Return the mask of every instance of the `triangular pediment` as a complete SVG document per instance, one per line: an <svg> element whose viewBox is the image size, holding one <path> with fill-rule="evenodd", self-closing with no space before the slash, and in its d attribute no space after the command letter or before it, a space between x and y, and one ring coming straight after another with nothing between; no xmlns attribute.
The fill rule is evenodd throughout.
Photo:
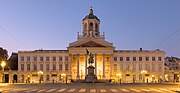
<svg viewBox="0 0 180 93"><path fill-rule="evenodd" d="M80 45L76 46L77 47L107 47L103 45L95 42L93 41L89 41L87 42L86 42Z"/></svg>
<svg viewBox="0 0 180 93"><path fill-rule="evenodd" d="M84 39L78 40L72 43L70 43L68 48L72 47L76 48L74 47L110 47L114 48L112 43L106 42L108 41L98 39L90 38L88 39Z"/></svg>

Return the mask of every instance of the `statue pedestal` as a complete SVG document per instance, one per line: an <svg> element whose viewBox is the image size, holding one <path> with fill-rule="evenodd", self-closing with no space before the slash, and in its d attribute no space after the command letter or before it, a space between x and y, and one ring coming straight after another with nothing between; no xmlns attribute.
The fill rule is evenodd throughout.
<svg viewBox="0 0 180 93"><path fill-rule="evenodd" d="M86 69L88 69L88 74L85 78L85 82L90 83L92 82L93 83L97 81L97 77L95 76L94 71L95 68L92 66L90 66Z"/></svg>

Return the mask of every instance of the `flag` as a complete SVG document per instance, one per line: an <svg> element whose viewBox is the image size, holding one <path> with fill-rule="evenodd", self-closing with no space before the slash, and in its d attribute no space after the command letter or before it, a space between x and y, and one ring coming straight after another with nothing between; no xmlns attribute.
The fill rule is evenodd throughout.
<svg viewBox="0 0 180 93"><path fill-rule="evenodd" d="M89 54L89 52L86 48L86 53Z"/></svg>

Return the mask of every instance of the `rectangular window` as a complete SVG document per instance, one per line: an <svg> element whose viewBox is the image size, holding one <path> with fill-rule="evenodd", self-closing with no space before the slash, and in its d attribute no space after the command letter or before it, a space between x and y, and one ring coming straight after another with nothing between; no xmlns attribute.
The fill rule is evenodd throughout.
<svg viewBox="0 0 180 93"><path fill-rule="evenodd" d="M139 64L139 69L141 72L142 68L142 64Z"/></svg>
<svg viewBox="0 0 180 93"><path fill-rule="evenodd" d="M136 71L136 64L133 64L133 71Z"/></svg>
<svg viewBox="0 0 180 93"><path fill-rule="evenodd" d="M59 70L62 71L62 64L59 64Z"/></svg>
<svg viewBox="0 0 180 93"><path fill-rule="evenodd" d="M40 70L43 70L43 64L40 64Z"/></svg>
<svg viewBox="0 0 180 93"><path fill-rule="evenodd" d="M114 64L114 68L113 66L115 72L116 70L117 72L117 64Z"/></svg>
<svg viewBox="0 0 180 93"><path fill-rule="evenodd" d="M46 61L49 61L49 57L46 57Z"/></svg>
<svg viewBox="0 0 180 93"><path fill-rule="evenodd" d="M114 61L117 61L117 57L114 57Z"/></svg>
<svg viewBox="0 0 180 93"><path fill-rule="evenodd" d="M30 57L28 55L27 60L28 61L30 61Z"/></svg>
<svg viewBox="0 0 180 93"><path fill-rule="evenodd" d="M49 64L46 64L46 71L49 71Z"/></svg>
<svg viewBox="0 0 180 93"><path fill-rule="evenodd" d="M44 60L43 57L40 57L40 61L43 61Z"/></svg>
<svg viewBox="0 0 180 93"><path fill-rule="evenodd" d="M34 57L34 61L37 61L37 57Z"/></svg>
<svg viewBox="0 0 180 93"><path fill-rule="evenodd" d="M155 72L155 64L153 62L152 67L152 72Z"/></svg>
<svg viewBox="0 0 180 93"><path fill-rule="evenodd" d="M139 75L139 80L142 81L143 80L142 75Z"/></svg>
<svg viewBox="0 0 180 93"><path fill-rule="evenodd" d="M149 57L146 57L146 61L149 61Z"/></svg>
<svg viewBox="0 0 180 93"><path fill-rule="evenodd" d="M142 57L139 57L139 61L142 61Z"/></svg>
<svg viewBox="0 0 180 93"><path fill-rule="evenodd" d="M21 70L24 70L24 64L21 64Z"/></svg>
<svg viewBox="0 0 180 93"><path fill-rule="evenodd" d="M120 57L120 61L123 61L123 57Z"/></svg>
<svg viewBox="0 0 180 93"><path fill-rule="evenodd" d="M158 57L158 61L161 61L161 57Z"/></svg>
<svg viewBox="0 0 180 93"><path fill-rule="evenodd" d="M145 64L145 70L148 71L149 69L149 64Z"/></svg>
<svg viewBox="0 0 180 93"><path fill-rule="evenodd" d="M37 64L34 64L34 70L37 70Z"/></svg>
<svg viewBox="0 0 180 93"><path fill-rule="evenodd" d="M162 64L160 62L158 66L160 66L158 68L160 69L158 69L160 73L162 70Z"/></svg>
<svg viewBox="0 0 180 93"><path fill-rule="evenodd" d="M136 61L136 57L133 57L133 61Z"/></svg>
<svg viewBox="0 0 180 93"><path fill-rule="evenodd" d="M155 61L155 57L152 57L152 61Z"/></svg>
<svg viewBox="0 0 180 93"><path fill-rule="evenodd" d="M65 70L68 71L69 69L69 68L68 64L65 64Z"/></svg>
<svg viewBox="0 0 180 93"><path fill-rule="evenodd" d="M30 64L27 64L27 69L29 72L30 68Z"/></svg>
<svg viewBox="0 0 180 93"><path fill-rule="evenodd" d="M66 62L68 62L68 56L66 56L65 59Z"/></svg>
<svg viewBox="0 0 180 93"><path fill-rule="evenodd" d="M130 58L128 57L126 57L126 61L130 61Z"/></svg>
<svg viewBox="0 0 180 93"><path fill-rule="evenodd" d="M123 64L120 64L120 70L123 71Z"/></svg>
<svg viewBox="0 0 180 93"><path fill-rule="evenodd" d="M53 70L56 70L56 64L53 64Z"/></svg>
<svg viewBox="0 0 180 93"><path fill-rule="evenodd" d="M53 61L56 61L56 57L53 57Z"/></svg>
<svg viewBox="0 0 180 93"><path fill-rule="evenodd" d="M62 57L59 57L59 61L61 62L62 61Z"/></svg>
<svg viewBox="0 0 180 93"><path fill-rule="evenodd" d="M21 56L21 61L24 61L24 56Z"/></svg>

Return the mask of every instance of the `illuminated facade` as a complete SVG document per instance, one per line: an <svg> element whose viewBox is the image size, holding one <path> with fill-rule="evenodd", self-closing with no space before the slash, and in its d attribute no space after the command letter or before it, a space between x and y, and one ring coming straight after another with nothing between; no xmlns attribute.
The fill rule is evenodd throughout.
<svg viewBox="0 0 180 93"><path fill-rule="evenodd" d="M83 29L82 34L78 33L76 42L69 43L67 50L46 50L24 51L18 51L18 80L20 82L35 82L33 83L42 82L69 82L69 80L83 80L87 74L88 60L89 56L85 53L87 48L94 56L94 62L93 66L95 67L95 74L98 80L107 80L111 79L113 83L114 82L159 82L164 80L164 55L165 57L164 51L156 50L150 51L152 50L116 50L112 43L105 40L105 35L100 33L100 19L93 14L93 9L91 8L89 13L82 21Z"/></svg>

